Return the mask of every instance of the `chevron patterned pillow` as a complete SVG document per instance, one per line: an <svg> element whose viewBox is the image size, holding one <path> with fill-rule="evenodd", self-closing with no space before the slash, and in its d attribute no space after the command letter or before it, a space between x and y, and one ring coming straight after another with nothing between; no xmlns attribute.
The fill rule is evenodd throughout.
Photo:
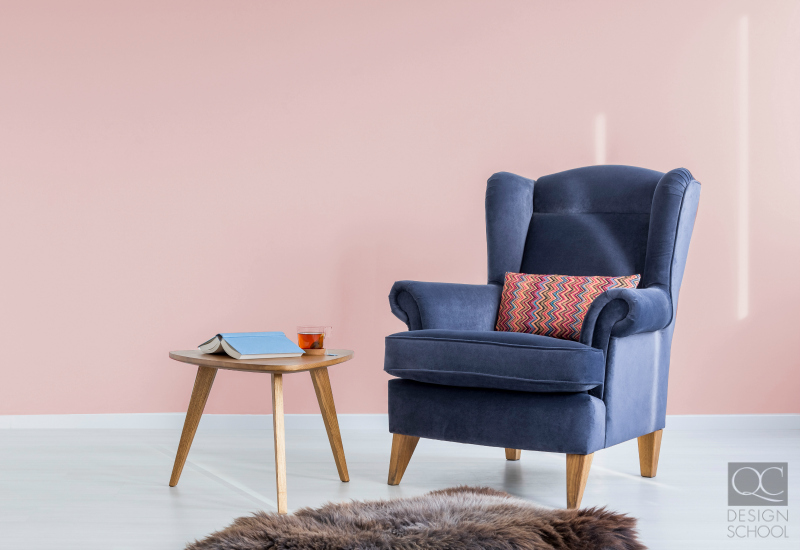
<svg viewBox="0 0 800 550"><path fill-rule="evenodd" d="M593 300L605 291L614 288L636 288L640 279L640 274L618 277L546 275L524 274L507 272L505 278L496 327L496 331L505 331L531 333L562 339L579 341L583 320Z"/></svg>

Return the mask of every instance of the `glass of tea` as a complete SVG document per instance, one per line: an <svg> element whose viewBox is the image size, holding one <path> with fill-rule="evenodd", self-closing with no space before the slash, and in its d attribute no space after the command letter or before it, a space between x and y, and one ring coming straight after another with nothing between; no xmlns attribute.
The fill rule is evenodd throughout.
<svg viewBox="0 0 800 550"><path fill-rule="evenodd" d="M298 340L298 344L300 348L308 350L309 349L325 349L325 338L329 331L330 327L322 326L297 326Z"/></svg>

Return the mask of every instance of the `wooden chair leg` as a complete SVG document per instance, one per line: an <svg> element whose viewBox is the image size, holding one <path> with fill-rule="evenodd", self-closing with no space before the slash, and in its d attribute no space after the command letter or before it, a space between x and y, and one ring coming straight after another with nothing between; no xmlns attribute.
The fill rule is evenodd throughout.
<svg viewBox="0 0 800 550"><path fill-rule="evenodd" d="M388 481L388 485L398 485L400 482L419 440L419 437L396 434L393 435Z"/></svg>
<svg viewBox="0 0 800 550"><path fill-rule="evenodd" d="M517 449L505 448L505 454L507 460L512 461L520 460L521 456L521 449Z"/></svg>
<svg viewBox="0 0 800 550"><path fill-rule="evenodd" d="M349 477L341 437L338 421L331 389L329 376L327 368L323 367L309 371L314 387L332 451L341 482L349 482Z"/></svg>
<svg viewBox="0 0 800 550"><path fill-rule="evenodd" d="M174 488L178 483L202 415L206 403L217 372L216 368L200 366L197 373L178 448L169 485Z"/></svg>
<svg viewBox="0 0 800 550"><path fill-rule="evenodd" d="M656 476L659 458L663 430L659 430L648 434L638 437L638 443L640 467L641 476L651 478Z"/></svg>
<svg viewBox="0 0 800 550"><path fill-rule="evenodd" d="M281 373L273 373L271 376L273 416L276 486L277 490L277 508L279 514L286 514L288 510L287 500L286 479L285 442L284 409L282 375Z"/></svg>
<svg viewBox="0 0 800 550"><path fill-rule="evenodd" d="M575 509L580 507L593 458L593 453L586 455L579 455L567 454L567 509Z"/></svg>

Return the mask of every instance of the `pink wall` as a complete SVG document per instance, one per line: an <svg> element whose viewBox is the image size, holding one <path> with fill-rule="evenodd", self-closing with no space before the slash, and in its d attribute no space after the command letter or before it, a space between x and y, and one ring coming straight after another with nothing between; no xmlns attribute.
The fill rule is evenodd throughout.
<svg viewBox="0 0 800 550"><path fill-rule="evenodd" d="M796 2L407 2L36 2L4 0L0 8L0 251L2 263L0 414L185 411L194 374L191 367L168 361L167 350L193 347L217 331L284 330L290 335L297 324L331 323L336 345L356 349L357 358L330 373L340 413L385 412L387 375L382 372L383 336L405 329L390 313L386 296L394 279L483 283L486 270L483 205L486 178L502 169L532 177L594 163L594 116L607 116L607 161L666 170L685 165L703 184L703 196L682 294L673 350L669 413L800 413L797 311L800 304L800 5ZM750 315L737 320L737 189L739 174L739 20L749 17L750 285ZM261 413L269 411L269 377L221 371L209 402L208 412ZM308 376L287 376L287 413L316 412L316 404Z"/></svg>

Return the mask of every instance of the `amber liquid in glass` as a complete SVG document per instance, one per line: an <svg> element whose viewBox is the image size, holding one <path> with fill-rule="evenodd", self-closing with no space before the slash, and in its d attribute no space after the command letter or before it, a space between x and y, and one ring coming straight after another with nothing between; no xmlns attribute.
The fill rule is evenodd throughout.
<svg viewBox="0 0 800 550"><path fill-rule="evenodd" d="M305 349L320 349L324 348L324 333L298 333L298 344L300 348Z"/></svg>

